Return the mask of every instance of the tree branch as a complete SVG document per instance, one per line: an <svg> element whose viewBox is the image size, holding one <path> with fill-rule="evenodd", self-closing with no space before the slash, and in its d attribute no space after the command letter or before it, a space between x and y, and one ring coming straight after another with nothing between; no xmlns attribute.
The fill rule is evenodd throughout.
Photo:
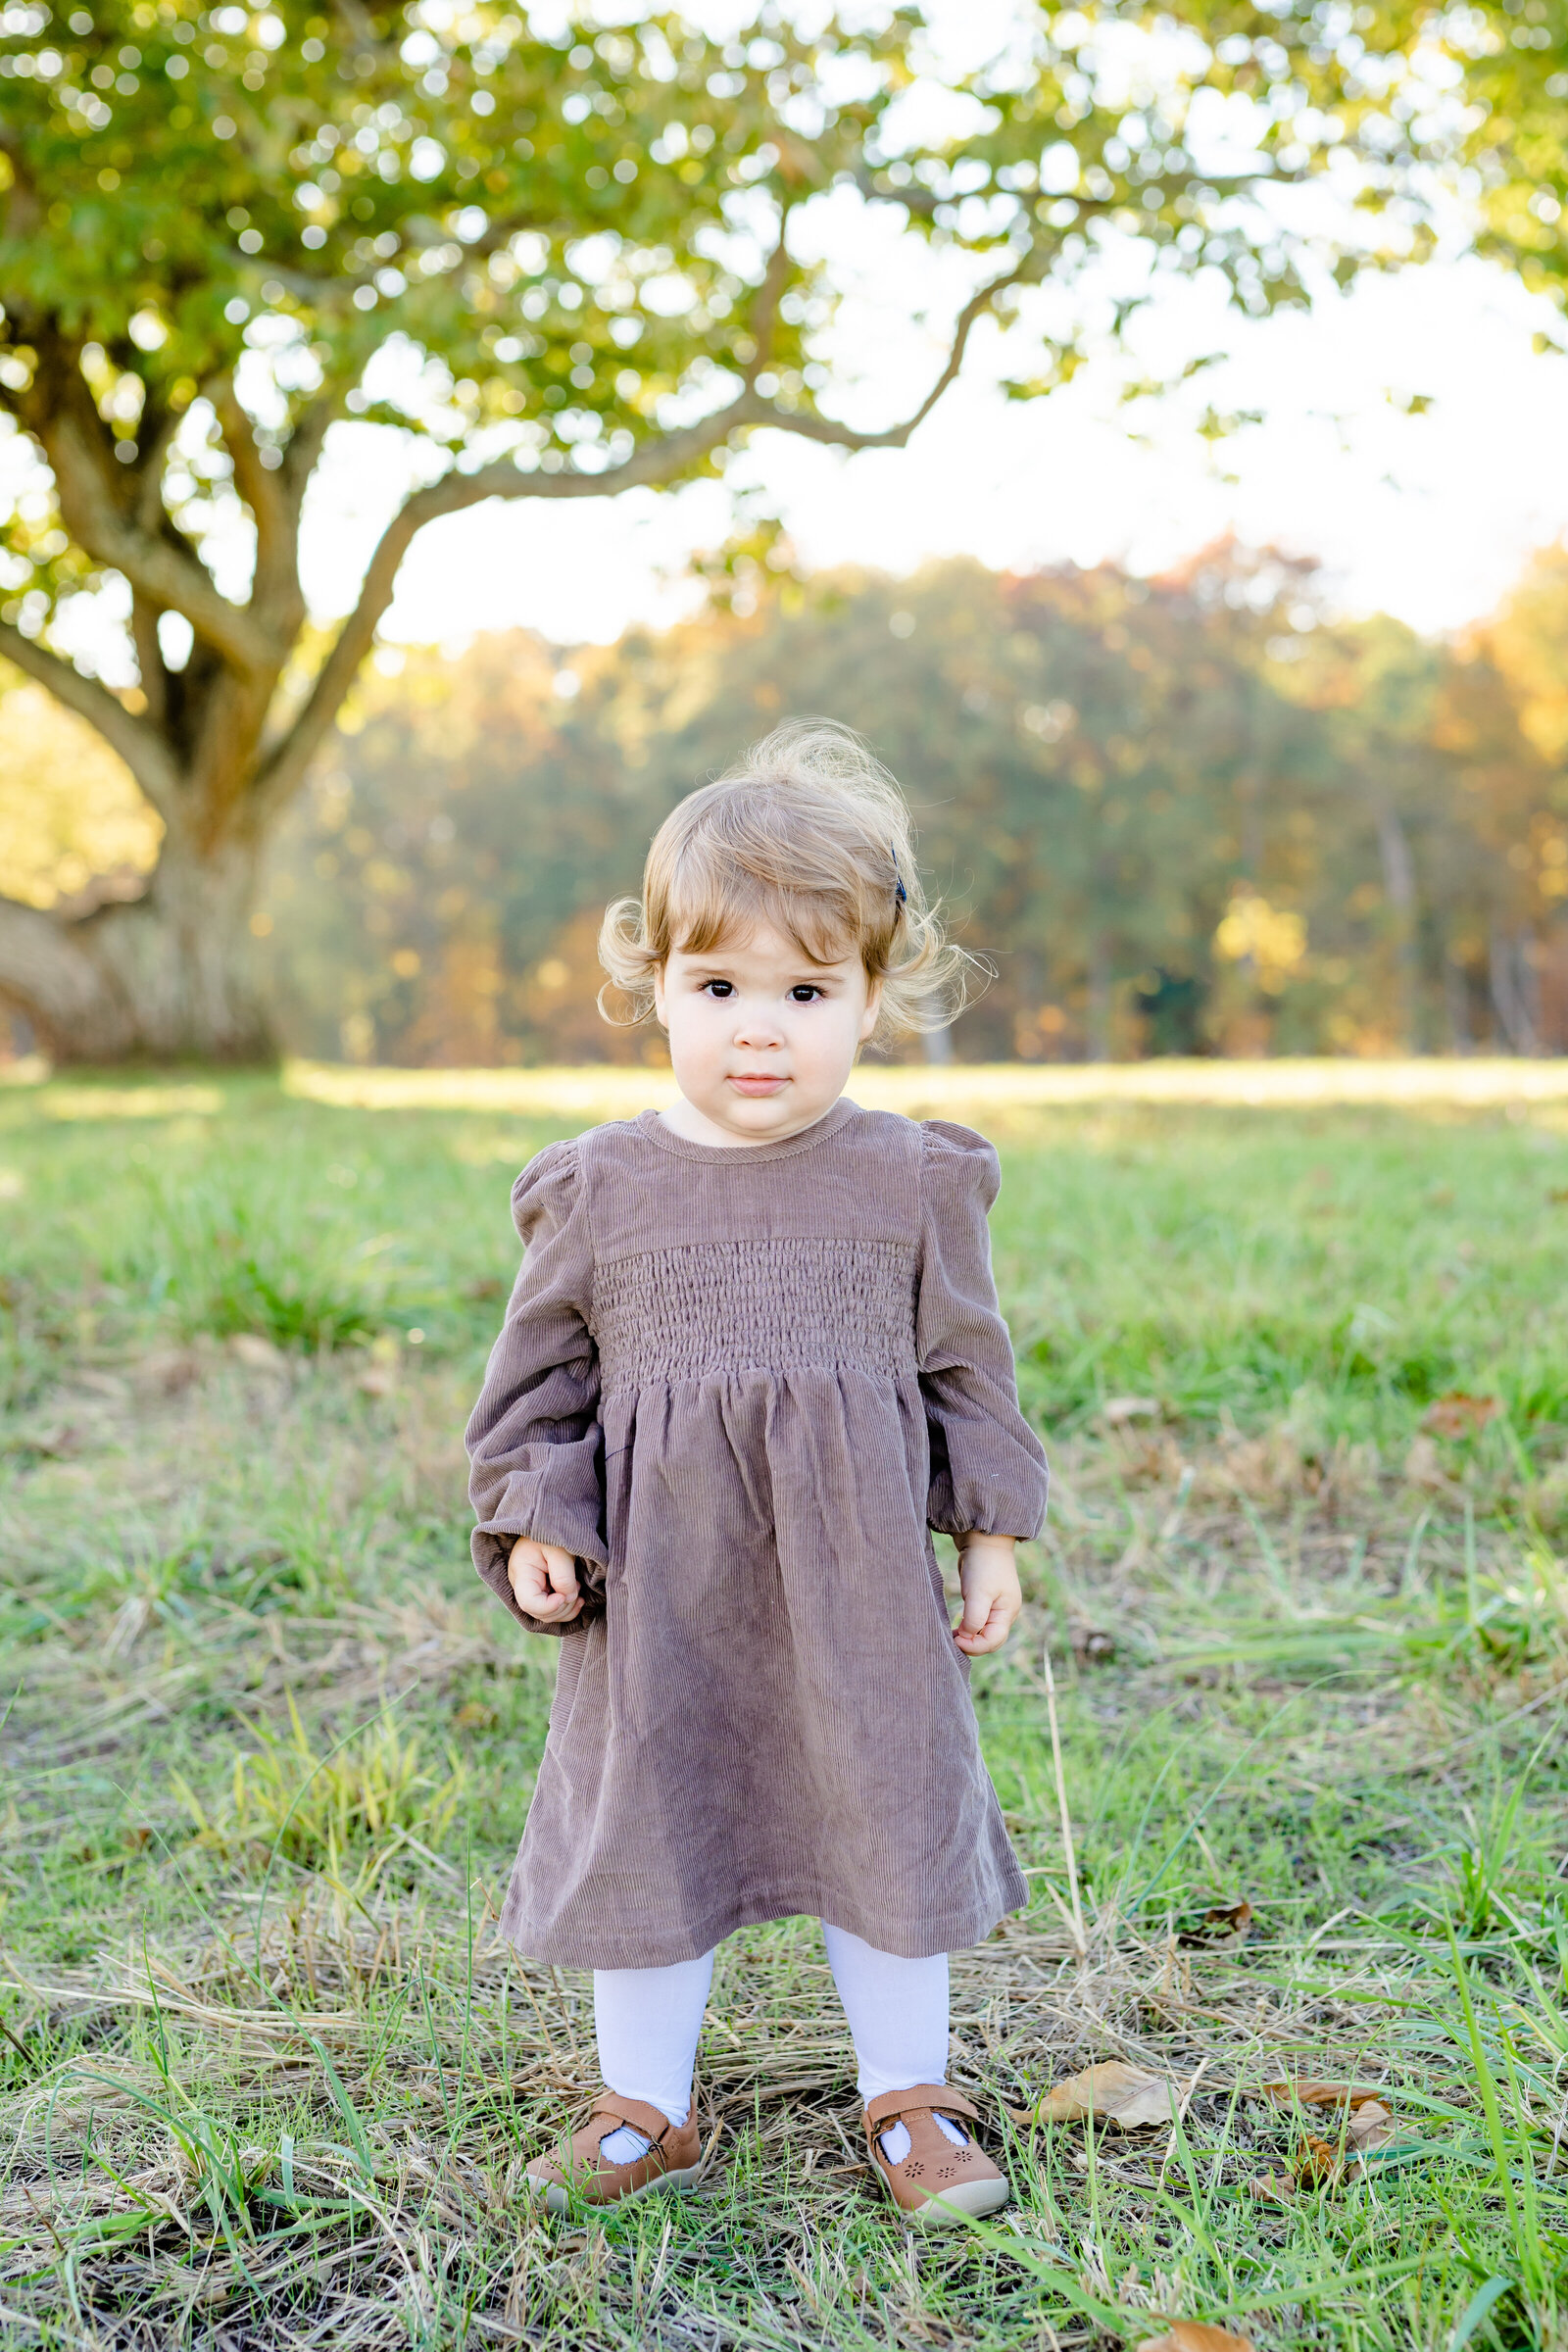
<svg viewBox="0 0 1568 2352"><path fill-rule="evenodd" d="M220 595L197 560L144 529L118 507L74 419L66 414L43 425L29 418L29 428L40 443L53 472L62 515L73 538L94 560L120 571L133 589L161 607L182 612L197 632L238 669L248 672L268 669L277 660L273 647L249 614Z"/></svg>
<svg viewBox="0 0 1568 2352"><path fill-rule="evenodd" d="M323 392L303 410L296 421L285 452L282 476L297 518L328 430L340 415L340 404L336 392Z"/></svg>
<svg viewBox="0 0 1568 2352"><path fill-rule="evenodd" d="M749 388L765 367L771 352L779 306L788 281L791 261L786 244L788 207L782 207L778 234L752 309L751 323L756 355L744 374Z"/></svg>
<svg viewBox="0 0 1568 2352"><path fill-rule="evenodd" d="M123 760L147 798L167 820L178 805L181 781L159 735L127 710L110 690L22 633L12 624L0 621L0 654L91 726Z"/></svg>
<svg viewBox="0 0 1568 2352"><path fill-rule="evenodd" d="M973 327L1004 289L1026 277L1035 264L1032 249L1009 270L977 291L959 314L947 362L931 390L909 417L894 427L868 433L822 417L782 409L748 383L736 399L698 423L643 444L620 464L597 472L523 473L510 461L499 461L468 473L454 472L410 497L383 533L370 562L355 611L350 614L293 724L264 760L255 788L256 820L263 825L296 791L373 643L378 624L390 603L402 559L416 535L429 522L496 497L555 499L612 496L632 487L668 484L738 431L770 425L851 451L904 447L957 375ZM782 241L768 264L771 280Z"/></svg>
<svg viewBox="0 0 1568 2352"><path fill-rule="evenodd" d="M960 372L969 338L979 319L991 311L997 298L1008 287L1031 278L1034 257L1032 248L1014 268L978 290L958 315L947 362L924 400L903 423L877 432L858 432L817 416L793 414L775 409L768 421L821 443L856 450L904 448Z"/></svg>
<svg viewBox="0 0 1568 2352"><path fill-rule="evenodd" d="M232 375L225 373L204 386L231 460L235 487L253 514L257 536L252 602L267 609L282 584L279 573L293 579L291 519L287 492L278 472L264 466L251 418L236 395Z"/></svg>

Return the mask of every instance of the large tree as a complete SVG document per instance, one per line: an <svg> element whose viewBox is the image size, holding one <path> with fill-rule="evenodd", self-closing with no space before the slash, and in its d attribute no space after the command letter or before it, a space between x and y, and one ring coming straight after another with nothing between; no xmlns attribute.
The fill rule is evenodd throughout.
<svg viewBox="0 0 1568 2352"><path fill-rule="evenodd" d="M92 724L125 762L164 824L162 855L142 899L64 918L0 900L0 987L62 1058L265 1055L270 1027L251 968L249 927L261 850L342 706L420 528L487 499L596 498L711 470L760 426L851 449L901 447L957 372L978 320L1030 315L1031 289L1100 284L1118 244L1161 270L1220 270L1245 310L1304 297L1313 270L1383 258L1300 206L1300 183L1351 149L1374 195L1406 133L1385 103L1405 70L1395 29L1376 58L1338 0L1189 0L1178 27L1166 7L1109 0L1052 18L1021 5L1017 42L955 94L945 119L904 103L913 77L936 74L910 8L869 32L799 31L789 9L768 5L741 37L716 43L668 14L611 28L589 14L425 0L404 7L286 0L259 10L182 0L14 0L0 12L0 405L13 436L0 446L0 653ZM852 429L818 352L836 289L800 216L824 204L894 208L908 235L960 250L965 277L945 351L901 416ZM325 639L309 624L299 566L302 511L335 435L379 427L387 477L408 485L369 561L356 607ZM1073 337L1044 312L1020 391L1047 390L1071 368ZM122 614L133 687L95 675L86 612ZM952 132L912 145L913 125L937 119Z"/></svg>

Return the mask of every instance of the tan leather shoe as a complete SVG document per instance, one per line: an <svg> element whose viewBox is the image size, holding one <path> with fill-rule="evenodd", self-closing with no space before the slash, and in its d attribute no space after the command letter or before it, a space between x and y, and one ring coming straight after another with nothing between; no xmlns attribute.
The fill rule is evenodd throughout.
<svg viewBox="0 0 1568 2352"><path fill-rule="evenodd" d="M572 2194L586 2204L605 2206L644 2195L659 2187L681 2188L694 2184L700 2173L701 2141L694 2109L680 2128L652 2105L606 2090L599 2092L585 2124L545 2156L534 2160L525 2171L525 2182L536 2192L542 2192L551 2213L566 2215ZM602 2154L601 2142L622 2125L629 2125L650 2142L645 2154L628 2163L612 2163Z"/></svg>
<svg viewBox="0 0 1568 2352"><path fill-rule="evenodd" d="M920 2084L906 2090L882 2094L865 2107L863 2118L872 2160L897 2207L917 2227L944 2226L996 2211L1007 2202L1011 2191L1005 2179L971 2137L963 2148L953 2145L933 2119L938 2113L963 2125L980 2121L975 2106L948 2085ZM907 2153L895 2164L880 2146L880 2136L900 2121L904 2124L911 2141Z"/></svg>

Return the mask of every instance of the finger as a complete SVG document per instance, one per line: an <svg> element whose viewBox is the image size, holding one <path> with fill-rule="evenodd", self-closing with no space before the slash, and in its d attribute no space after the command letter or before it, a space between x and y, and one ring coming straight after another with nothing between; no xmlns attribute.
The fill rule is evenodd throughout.
<svg viewBox="0 0 1568 2352"><path fill-rule="evenodd" d="M972 1572L966 1576L959 1571L959 1579L964 1596L964 1633L980 1633L980 1626L990 1614L992 1599L981 1577Z"/></svg>
<svg viewBox="0 0 1568 2352"><path fill-rule="evenodd" d="M976 1577L972 1588L965 1591L962 1623L965 1632L972 1635L980 1633L988 1623L995 1606L994 1596Z"/></svg>
<svg viewBox="0 0 1568 2352"><path fill-rule="evenodd" d="M971 1655L988 1654L1004 1645L1010 1628L1010 1622L1003 1612L1001 1602L993 1604L985 1623L977 1629L964 1628L956 1637L961 1646Z"/></svg>

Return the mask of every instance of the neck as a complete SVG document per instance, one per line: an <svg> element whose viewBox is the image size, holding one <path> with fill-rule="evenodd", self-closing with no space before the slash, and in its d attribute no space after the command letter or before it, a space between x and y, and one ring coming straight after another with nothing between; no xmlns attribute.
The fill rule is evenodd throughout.
<svg viewBox="0 0 1568 2352"><path fill-rule="evenodd" d="M832 1102L799 1118L784 1121L762 1132L749 1132L720 1125L684 1098L658 1113L662 1123L671 1132L688 1141L714 1148L742 1150L779 1144L808 1130L830 1114L844 1099L842 1095Z"/></svg>

